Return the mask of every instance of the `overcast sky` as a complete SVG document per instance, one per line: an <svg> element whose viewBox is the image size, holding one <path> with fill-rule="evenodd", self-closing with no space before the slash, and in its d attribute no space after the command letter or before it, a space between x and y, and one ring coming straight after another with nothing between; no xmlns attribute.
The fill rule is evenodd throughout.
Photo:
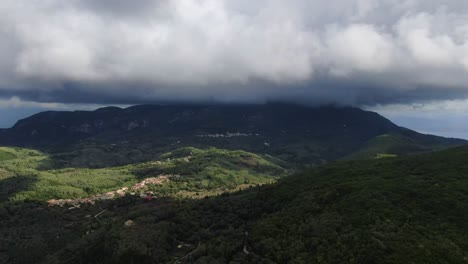
<svg viewBox="0 0 468 264"><path fill-rule="evenodd" d="M165 101L244 102L288 101L315 105L333 103L352 105L377 111L397 123L423 132L468 138L468 126L467 121L468 99L468 0L288 0L136 0L2 0L0 6L0 127L8 127L17 119L45 109L93 109L101 105L124 105Z"/></svg>

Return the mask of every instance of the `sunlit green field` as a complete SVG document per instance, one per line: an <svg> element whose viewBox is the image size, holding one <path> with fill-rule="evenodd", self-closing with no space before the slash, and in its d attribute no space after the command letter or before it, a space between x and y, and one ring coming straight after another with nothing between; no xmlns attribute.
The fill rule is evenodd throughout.
<svg viewBox="0 0 468 264"><path fill-rule="evenodd" d="M271 157L263 157L243 151L229 151L212 148L204 150L193 148L185 148L162 155L160 160L117 167L99 168L101 169L75 168L52 169L54 162L50 156L35 150L27 149L1 147L0 154L4 158L0 160L0 200L32 200L45 201L50 199L83 198L92 195L109 191L113 191L123 187L129 187L148 177L156 177L160 175L178 175L165 184L147 187L161 196L168 195L200 195L206 192L214 193L234 189L241 185L270 183L285 175L286 170L274 162L280 162Z"/></svg>

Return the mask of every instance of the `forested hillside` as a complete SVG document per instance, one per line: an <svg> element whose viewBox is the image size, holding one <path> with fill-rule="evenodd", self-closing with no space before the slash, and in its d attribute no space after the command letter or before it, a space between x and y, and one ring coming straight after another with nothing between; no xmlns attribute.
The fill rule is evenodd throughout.
<svg viewBox="0 0 468 264"><path fill-rule="evenodd" d="M53 199L78 199L120 190L126 188L124 192L119 194L121 196L127 193L150 192L154 197L169 196L201 197L248 187L254 185L274 182L287 174L286 163L270 156L262 156L242 151L231 151L212 148L203 150L195 148L183 148L162 155L159 160L143 163L139 163L118 167L110 167L97 169L77 168L54 169L55 163L48 155L36 150L17 148L0 148L0 154L9 159L0 161L0 201L21 201L25 200L46 201ZM154 182L145 184L145 180Z"/></svg>
<svg viewBox="0 0 468 264"><path fill-rule="evenodd" d="M0 259L7 263L19 263L33 260L38 263L287 263L467 263L468 252L468 148L464 147L430 154L404 157L340 162L316 168L281 179L278 183L201 199L165 197L147 201L131 195L119 199L100 202L96 206L86 205L71 210L64 207L45 207L42 203L31 201L23 203L5 202L0 209L2 219Z"/></svg>

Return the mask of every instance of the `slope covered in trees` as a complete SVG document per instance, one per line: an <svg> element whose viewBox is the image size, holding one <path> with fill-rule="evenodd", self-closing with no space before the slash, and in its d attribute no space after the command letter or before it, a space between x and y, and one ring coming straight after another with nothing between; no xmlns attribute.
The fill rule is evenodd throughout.
<svg viewBox="0 0 468 264"><path fill-rule="evenodd" d="M97 206L86 206L72 210L56 207L45 208L35 202L2 204L0 212L3 221L0 231L3 237L0 254L6 262L17 263L31 261L49 263L221 263L466 263L468 256L468 148L464 147L435 153L404 157L340 162L316 168L281 179L278 183L199 200L169 197L146 201L129 196L116 200L102 202Z"/></svg>
<svg viewBox="0 0 468 264"><path fill-rule="evenodd" d="M130 188L149 177L155 179L162 177L158 184L149 184L144 188L134 187L153 193L156 197L172 195L193 196L201 196L233 190L237 188L245 188L252 185L270 183L288 174L284 162L267 155L261 156L243 151L231 151L212 148L205 149L189 148L183 148L161 155L160 160L117 167L110 167L97 169L81 168L73 168L53 169L55 162L48 155L36 150L16 148L3 148L4 156L10 159L0 160L0 202L5 200L16 201L26 200L45 201L52 199L60 199L83 198L125 188L129 188L127 192L136 192Z"/></svg>

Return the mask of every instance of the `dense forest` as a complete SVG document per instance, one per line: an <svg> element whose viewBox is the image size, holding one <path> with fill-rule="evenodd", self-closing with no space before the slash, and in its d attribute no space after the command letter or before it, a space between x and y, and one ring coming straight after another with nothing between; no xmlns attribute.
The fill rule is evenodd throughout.
<svg viewBox="0 0 468 264"><path fill-rule="evenodd" d="M468 147L464 147L435 153L402 157L384 157L368 160L343 161L310 169L281 179L276 183L201 197L174 196L168 195L149 200L128 194L123 197L78 207L47 207L45 203L34 199L4 201L0 206L1 227L0 262L7 263L426 263L466 263L468 258L468 168ZM190 154L197 156L196 150L182 150L166 156L175 159ZM268 168L277 170L277 164ZM151 169L148 173L160 173ZM227 166L237 163L231 161Z"/></svg>

